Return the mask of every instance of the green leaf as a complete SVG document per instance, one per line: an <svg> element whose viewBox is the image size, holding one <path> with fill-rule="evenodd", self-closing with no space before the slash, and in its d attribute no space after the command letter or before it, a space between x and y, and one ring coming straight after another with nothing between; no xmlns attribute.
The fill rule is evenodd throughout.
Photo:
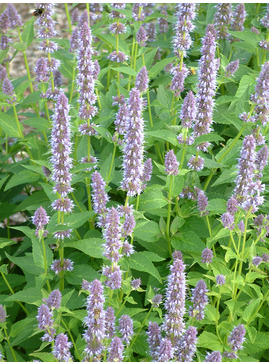
<svg viewBox="0 0 269 364"><path fill-rule="evenodd" d="M26 22L24 26L24 29L21 36L22 41L27 44L28 47L32 42L34 38L34 18L32 18L32 19Z"/></svg>
<svg viewBox="0 0 269 364"><path fill-rule="evenodd" d="M199 337L198 340L197 346L209 349L213 351L221 351L222 353L223 348L222 344L219 341L218 337L212 333L211 332L203 331Z"/></svg>
<svg viewBox="0 0 269 364"><path fill-rule="evenodd" d="M166 141L170 143L175 146L178 146L178 141L175 134L172 131L168 130L157 130L159 131L154 131L146 132L146 136L153 137L154 137L154 139L162 141Z"/></svg>
<svg viewBox="0 0 269 364"><path fill-rule="evenodd" d="M269 333L267 332L258 332L256 338L255 342L253 343L249 341L246 341L244 344L244 352L247 352L248 354L252 354L260 352L264 352L264 351L269 349Z"/></svg>
<svg viewBox="0 0 269 364"><path fill-rule="evenodd" d="M172 238L172 246L177 250L181 250L197 254L200 254L205 247L205 245L198 235L193 231L192 232L191 226L185 223L183 227L179 232L180 236L176 236Z"/></svg>
<svg viewBox="0 0 269 364"><path fill-rule="evenodd" d="M254 299L256 300L251 300L251 302L249 302L245 309L244 308L242 319L246 322L247 322L252 318L253 319L255 319L255 317L254 315L259 306L261 299ZM249 322L250 324L251 322L251 321Z"/></svg>
<svg viewBox="0 0 269 364"><path fill-rule="evenodd" d="M16 174L14 174L8 182L5 188L5 191L9 190L9 189L19 185L26 184L30 184L38 181L40 177L38 174L33 172L29 170L23 170L25 171L21 171Z"/></svg>
<svg viewBox="0 0 269 364"><path fill-rule="evenodd" d="M23 52L27 49L27 45L21 42L16 42L12 43L12 46L16 49Z"/></svg>
<svg viewBox="0 0 269 364"><path fill-rule="evenodd" d="M162 191L156 186L151 186L150 188L146 189L146 191L141 195L139 203L139 209L143 211L148 211L152 209L153 208L161 208L167 205L167 201L164 197ZM154 205L153 203L154 200Z"/></svg>
<svg viewBox="0 0 269 364"><path fill-rule="evenodd" d="M243 97L244 94L252 84L254 84L256 81L254 76L244 75L241 79L239 86L236 92L235 97L239 99Z"/></svg>
<svg viewBox="0 0 269 364"><path fill-rule="evenodd" d="M137 72L130 67L111 67L111 69L116 70L114 71L119 72L127 74L135 77L137 76Z"/></svg>
<svg viewBox="0 0 269 364"><path fill-rule="evenodd" d="M73 285L77 285L81 286L83 279L84 279L90 282L94 280L95 279L100 279L100 273L96 272L92 267L87 264L80 264L74 266L74 270L71 272L65 277L69 284Z"/></svg>
<svg viewBox="0 0 269 364"><path fill-rule="evenodd" d="M27 288L19 292L13 294L13 295L6 298L5 301L19 301L24 302L29 304L33 304L37 306L40 306L42 303L42 292L39 290L41 289L30 287L32 288Z"/></svg>
<svg viewBox="0 0 269 364"><path fill-rule="evenodd" d="M57 361L53 355L53 354L46 352L39 352L41 353L36 353L30 354L28 355L35 357L39 359L43 362L55 362Z"/></svg>
<svg viewBox="0 0 269 364"><path fill-rule="evenodd" d="M66 217L65 220L66 224L70 227L74 229L78 228L81 226L93 216L96 214L92 211L84 211L86 212L73 213Z"/></svg>
<svg viewBox="0 0 269 364"><path fill-rule="evenodd" d="M59 70L63 75L65 77L68 79L72 80L73 78L73 72L74 66L73 62L65 60L62 60L60 65Z"/></svg>
<svg viewBox="0 0 269 364"><path fill-rule="evenodd" d="M0 112L0 126L6 134L10 137L20 138L20 133L17 127L16 120L11 116ZM22 126L21 127L22 129Z"/></svg>
<svg viewBox="0 0 269 364"><path fill-rule="evenodd" d="M148 242L155 242L160 234L159 228L157 223L153 221L138 221L135 228L134 233L134 238L140 239L145 241Z"/></svg>
<svg viewBox="0 0 269 364"><path fill-rule="evenodd" d="M4 50L0 50L0 62L1 64L6 57L9 50L9 47L6 47L8 48Z"/></svg>
<svg viewBox="0 0 269 364"><path fill-rule="evenodd" d="M30 105L39 101L40 101L41 97L40 99L41 91L34 91L34 92L30 94L24 99L23 100L20 104L21 107L30 106Z"/></svg>
<svg viewBox="0 0 269 364"><path fill-rule="evenodd" d="M227 208L226 209L226 205L227 201L223 199L216 198L209 201L208 205L208 209L210 212L210 213L214 212L214 214L220 214L225 212Z"/></svg>
<svg viewBox="0 0 269 364"><path fill-rule="evenodd" d="M17 242L13 240L9 240L5 238L0 238L0 249L2 249L6 247L7 246L13 245L18 243Z"/></svg>
<svg viewBox="0 0 269 364"><path fill-rule="evenodd" d="M179 195L181 192L183 188L184 184L184 180L182 176L183 175L178 174L177 176L173 176L175 177L171 179L173 180L172 187L172 198L173 198ZM169 186L169 179L171 178L168 178L168 184ZM168 186L166 187L170 188Z"/></svg>
<svg viewBox="0 0 269 364"><path fill-rule="evenodd" d="M161 284L162 282L161 277L158 271L155 267L152 262L144 252L139 252L131 255L132 256L128 259L128 263L130 267L131 268L140 271L149 273L151 275L157 279Z"/></svg>
<svg viewBox="0 0 269 364"><path fill-rule="evenodd" d="M173 62L176 58L177 57L170 57L157 62L154 66L150 68L149 73L149 77L150 79L154 78L164 69L166 65Z"/></svg>
<svg viewBox="0 0 269 364"><path fill-rule="evenodd" d="M19 321L12 324L10 333L10 337L15 339L11 340L11 344L12 346L16 346L22 342L28 339L34 331L34 326L36 322L36 318L26 318L24 319Z"/></svg>
<svg viewBox="0 0 269 364"><path fill-rule="evenodd" d="M38 117L34 117L22 121L23 123L36 129L39 131L43 131L43 130L47 131L48 130L50 126L48 120L44 118Z"/></svg>
<svg viewBox="0 0 269 364"><path fill-rule="evenodd" d="M36 266L33 259L32 254L29 254L22 257L13 257L9 255L9 254L5 252L6 255L8 259L16 265L18 265L23 271L37 276L44 272L42 268Z"/></svg>
<svg viewBox="0 0 269 364"><path fill-rule="evenodd" d="M229 229L223 228L214 236L211 236L213 237L207 239L207 240L209 243L217 241L222 238L229 236L230 236L230 232Z"/></svg>
<svg viewBox="0 0 269 364"><path fill-rule="evenodd" d="M64 247L68 247L77 249L83 252L87 255L91 257L98 258L103 258L103 251L102 244L104 244L103 240L99 238L89 238L91 239L86 239L78 241L70 242L66 242Z"/></svg>

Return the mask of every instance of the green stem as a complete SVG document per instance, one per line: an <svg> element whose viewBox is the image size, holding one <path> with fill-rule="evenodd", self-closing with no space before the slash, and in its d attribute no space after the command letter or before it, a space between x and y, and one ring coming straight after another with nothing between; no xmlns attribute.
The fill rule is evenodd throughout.
<svg viewBox="0 0 269 364"><path fill-rule="evenodd" d="M171 199L172 193L173 179L173 175L170 175L169 177L170 179L169 184L168 201L167 221L166 230L166 234L168 245L168 250L171 257L172 255L171 245L170 236L170 228L171 210Z"/></svg>
<svg viewBox="0 0 269 364"><path fill-rule="evenodd" d="M255 312L251 317L246 324L248 327L249 325L255 317L261 308L263 304L266 300L269 294L269 290L268 290L263 298L263 299L260 304L256 311Z"/></svg>
<svg viewBox="0 0 269 364"><path fill-rule="evenodd" d="M59 250L60 265L62 269L61 268L60 277L60 291L62 292L64 289L64 268L63 270L64 262L64 240L61 240ZM62 211L60 211L61 224L64 225L64 212Z"/></svg>
<svg viewBox="0 0 269 364"><path fill-rule="evenodd" d="M86 182L85 180L87 193L88 201L88 209L89 211L93 211L92 206L91 199L91 195L90 182L88 177L86 177ZM90 229L94 229L94 221L92 217L89 221L89 225Z"/></svg>
<svg viewBox="0 0 269 364"><path fill-rule="evenodd" d="M150 122L151 127L153 127L153 122L151 109L151 105L150 98L149 90L147 87L147 94L148 108L149 112ZM146 67L145 62L144 52L142 55L143 66Z"/></svg>
<svg viewBox="0 0 269 364"><path fill-rule="evenodd" d="M130 351L139 335L146 322L146 321L148 318L151 312L152 312L153 306L151 306L151 307L142 323L139 329L135 335L134 339L133 339L129 348Z"/></svg>
<svg viewBox="0 0 269 364"><path fill-rule="evenodd" d="M15 294L12 288L6 278L3 272L0 272L2 277L10 291L13 296ZM27 309L26 309L20 301L16 301L21 307L26 314L27 316L29 313Z"/></svg>
<svg viewBox="0 0 269 364"><path fill-rule="evenodd" d="M19 123L17 112L14 104L12 105L15 118L18 130L21 138L23 139L24 137L21 127L20 122Z"/></svg>
<svg viewBox="0 0 269 364"><path fill-rule="evenodd" d="M107 179L107 183L111 182L110 181L110 179L111 175L114 162L115 158L116 151L117 145L118 135L114 143L113 153L111 162L109 171Z"/></svg>
<svg viewBox="0 0 269 364"><path fill-rule="evenodd" d="M90 12L89 3L86 3L86 7L88 15L89 23L89 27L90 25Z"/></svg>
<svg viewBox="0 0 269 364"><path fill-rule="evenodd" d="M71 88L70 93L69 103L71 103L73 96L74 91L75 83L76 70L74 66L72 74Z"/></svg>
<svg viewBox="0 0 269 364"><path fill-rule="evenodd" d="M28 63L26 53L25 51L21 52L23 53L24 61L27 73L28 80L30 81L30 88L32 94L34 90L33 88L33 85L31 80L31 76ZM21 29L17 28L18 33L20 42L23 43L22 40L20 30Z"/></svg>
<svg viewBox="0 0 269 364"><path fill-rule="evenodd" d="M75 341L71 332L71 331L68 326L63 319L62 317L61 320L61 321L66 329L68 333L68 334L70 337L73 344L73 346L77 356L79 362L81 362L81 357L78 351Z"/></svg>
<svg viewBox="0 0 269 364"><path fill-rule="evenodd" d="M10 342L6 327L4 325L5 338L11 350L12 354L13 357L15 362L18 362L15 352Z"/></svg>
<svg viewBox="0 0 269 364"><path fill-rule="evenodd" d="M140 195L137 196L136 205L136 211L138 211L139 204L140 196Z"/></svg>
<svg viewBox="0 0 269 364"><path fill-rule="evenodd" d="M123 302L116 315L115 317L116 319L119 315L126 302L132 291L130 291L125 297L125 298Z"/></svg>
<svg viewBox="0 0 269 364"><path fill-rule="evenodd" d="M68 26L69 26L70 33L72 33L72 26L69 12L68 8L68 4L67 3L63 4L65 5L65 9L68 22Z"/></svg>
<svg viewBox="0 0 269 364"><path fill-rule="evenodd" d="M46 250L45 245L44 238L43 235L41 240L42 240L43 255L44 261L44 268L45 274L47 277L47 265ZM48 279L46 279L46 282L49 292L51 292L51 289L50 284Z"/></svg>

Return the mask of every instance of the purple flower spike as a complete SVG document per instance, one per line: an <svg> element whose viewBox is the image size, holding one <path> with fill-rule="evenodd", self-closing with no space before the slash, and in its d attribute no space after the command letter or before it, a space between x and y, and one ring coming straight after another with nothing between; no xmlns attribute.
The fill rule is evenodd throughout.
<svg viewBox="0 0 269 364"><path fill-rule="evenodd" d="M172 68L171 71L172 76L173 74L173 79L172 79L170 88L174 93L175 97L181 96L180 95L180 94L184 89L184 83L185 79L189 72L184 63L182 66L183 67L177 66Z"/></svg>
<svg viewBox="0 0 269 364"><path fill-rule="evenodd" d="M149 322L147 333L147 339L149 346L151 358L156 361L158 360L158 348L159 348L162 337L161 336L161 330L157 323L155 322Z"/></svg>
<svg viewBox="0 0 269 364"><path fill-rule="evenodd" d="M50 142L52 155L51 161L53 165L52 180L55 182L54 193L58 193L62 198L57 200L51 205L55 210L67 212L71 212L73 205L72 201L66 195L73 190L71 187L71 178L70 170L72 167L72 161L70 157L71 151L71 136L70 121L68 100L64 94L65 93L60 93L57 99L54 112L53 123Z"/></svg>
<svg viewBox="0 0 269 364"><path fill-rule="evenodd" d="M135 219L134 219L132 206L130 206L130 211L124 213L124 217L125 217L122 227L122 233L123 237L131 236L135 227Z"/></svg>
<svg viewBox="0 0 269 364"><path fill-rule="evenodd" d="M123 150L124 154L123 161L123 180L121 186L123 190L127 191L127 195L133 196L142 192L142 180L144 172L143 160L144 144L144 121L142 117L142 99L139 91L137 88L133 88L130 92L130 96L128 102L128 116L125 138L125 144Z"/></svg>
<svg viewBox="0 0 269 364"><path fill-rule="evenodd" d="M201 216L207 215L208 213L207 206L208 208L208 200L203 190L198 190L197 195L197 206Z"/></svg>
<svg viewBox="0 0 269 364"><path fill-rule="evenodd" d="M98 226L102 227L105 223L105 215L107 210L106 205L109 199L108 195L105 191L105 187L106 185L100 173L96 171L92 174L92 191L93 207L95 212L99 215L98 220Z"/></svg>
<svg viewBox="0 0 269 364"><path fill-rule="evenodd" d="M48 53L52 53L56 51L58 47L56 43L49 41L49 39L56 36L57 34L56 30L55 23L52 18L54 13L54 4L50 3L41 3L36 5L38 8L43 10L42 14L38 17L36 23L39 27L38 32L38 37L42 39L44 39L40 44L39 49L43 51Z"/></svg>
<svg viewBox="0 0 269 364"><path fill-rule="evenodd" d="M168 277L168 281L166 293L166 297L165 306L167 313L165 316L165 320L163 325L163 329L168 337L171 341L173 347L176 348L179 339L182 335L184 331L185 325L184 321L185 307L186 289L185 266L181 259L176 258L170 268L170 274Z"/></svg>
<svg viewBox="0 0 269 364"><path fill-rule="evenodd" d="M241 3L237 5L236 8L233 13L233 16L231 24L231 30L238 31L243 31L244 29L244 24L246 16L245 5L242 3Z"/></svg>
<svg viewBox="0 0 269 364"><path fill-rule="evenodd" d="M173 150L171 150L167 152L165 156L165 173L168 175L178 175L179 171L179 162L178 162Z"/></svg>
<svg viewBox="0 0 269 364"><path fill-rule="evenodd" d="M232 11L232 5L229 3L222 3L217 5L217 10L215 14L214 21L214 25L217 31L217 38L219 39L223 39L227 38L228 39L227 27L231 22L233 16Z"/></svg>
<svg viewBox="0 0 269 364"><path fill-rule="evenodd" d="M79 91L79 97L78 101L80 105L79 110L79 117L84 120L91 119L96 115L97 111L97 107L94 105L97 99L94 88L95 88L96 75L94 71L96 68L96 63L92 59L93 54L92 41L92 35L88 23L89 22L81 24L79 35L78 47L77 52L77 69L78 67L77 83Z"/></svg>
<svg viewBox="0 0 269 364"><path fill-rule="evenodd" d="M112 61L119 63L122 63L128 60L128 56L123 53L124 52L118 51L119 52L113 51L107 58Z"/></svg>
<svg viewBox="0 0 269 364"><path fill-rule="evenodd" d="M263 254L262 255L262 260L264 263L268 263L269 261L269 255L265 253Z"/></svg>
<svg viewBox="0 0 269 364"><path fill-rule="evenodd" d="M109 339L112 339L115 333L115 320L114 309L111 307L107 307L106 311L105 312L105 322L106 334Z"/></svg>
<svg viewBox="0 0 269 364"><path fill-rule="evenodd" d="M121 271L119 266L115 263L114 265L110 267L109 266L105 266L104 265L102 274L107 277L106 281L103 283L111 289L113 290L121 288L122 280L122 271Z"/></svg>
<svg viewBox="0 0 269 364"><path fill-rule="evenodd" d="M239 66L239 59L236 59L238 60L232 62L228 64L225 71L225 75L226 77L230 77L234 75L234 74L237 70Z"/></svg>
<svg viewBox="0 0 269 364"><path fill-rule="evenodd" d="M142 67L138 74L137 74L135 86L141 93L145 92L147 90L148 86L149 79L148 78L148 73L146 67L144 67L146 66Z"/></svg>
<svg viewBox="0 0 269 364"><path fill-rule="evenodd" d="M74 24L78 22L79 18L79 12L78 8L76 8L72 11L71 18L72 24Z"/></svg>
<svg viewBox="0 0 269 364"><path fill-rule="evenodd" d="M121 339L115 336L111 342L109 350L108 362L122 362L123 360L123 351L124 347Z"/></svg>
<svg viewBox="0 0 269 364"><path fill-rule="evenodd" d="M269 8L267 3L267 11L265 16L261 19L261 23L265 28L269 29Z"/></svg>
<svg viewBox="0 0 269 364"><path fill-rule="evenodd" d="M61 261L59 258L58 260L54 260L51 265L51 270L55 272L55 274L59 274L62 270L67 271L72 271L73 269L73 262L69 259L65 259L63 260L63 264L61 267Z"/></svg>
<svg viewBox="0 0 269 364"><path fill-rule="evenodd" d="M122 227L120 223L120 216L118 211L113 207L107 212L105 228L103 234L104 239L106 242L106 244L104 244L104 256L108 259L113 263L118 262L121 257L120 250L122 246L121 235L121 231Z"/></svg>
<svg viewBox="0 0 269 364"><path fill-rule="evenodd" d="M4 50L8 48L10 41L11 43L11 38L10 38L3 34L1 37L0 46L1 49Z"/></svg>
<svg viewBox="0 0 269 364"><path fill-rule="evenodd" d="M151 180L152 172L153 169L152 162L151 158L150 158L146 160L144 164L144 171L142 179L143 183L142 187L143 191L146 187L146 182L149 182Z"/></svg>
<svg viewBox="0 0 269 364"><path fill-rule="evenodd" d="M246 331L243 324L238 325L240 326L234 327L234 328L232 332L228 338L228 342L231 347L232 351L236 351L244 349L243 348L243 342L245 341L245 337Z"/></svg>
<svg viewBox="0 0 269 364"><path fill-rule="evenodd" d="M42 206L36 210L34 215L32 218L33 223L36 227L37 231L39 230L43 230L45 225L47 225L49 221L49 218L47 214L45 209Z"/></svg>
<svg viewBox="0 0 269 364"><path fill-rule="evenodd" d="M10 21L8 11L6 8L1 14L0 17L0 28L4 33L9 29L10 25Z"/></svg>
<svg viewBox="0 0 269 364"><path fill-rule="evenodd" d="M141 26L138 30L136 35L136 39L138 43L141 47L145 47L146 45L147 36L147 32L143 26L141 24Z"/></svg>
<svg viewBox="0 0 269 364"><path fill-rule="evenodd" d="M7 77L3 80L2 87L2 92L6 95L10 97L12 97L14 94L14 89L12 84L8 78Z"/></svg>
<svg viewBox="0 0 269 364"><path fill-rule="evenodd" d="M221 362L222 360L222 356L220 352L221 351L214 351L211 353L206 355L205 360L205 362Z"/></svg>
<svg viewBox="0 0 269 364"><path fill-rule="evenodd" d="M152 299L152 303L153 307L159 307L159 306L162 302L162 295L160 294L156 294Z"/></svg>
<svg viewBox="0 0 269 364"><path fill-rule="evenodd" d="M154 22L150 22L149 24L148 22L146 26L147 38L149 42L154 42L156 39L156 26Z"/></svg>
<svg viewBox="0 0 269 364"><path fill-rule="evenodd" d="M60 308L62 296L60 291L57 289L53 291L52 291L49 296L47 300L46 301L48 307L53 310L54 309L58 309Z"/></svg>
<svg viewBox="0 0 269 364"><path fill-rule="evenodd" d="M252 259L252 264L257 267L261 264L263 260L262 257L257 256Z"/></svg>
<svg viewBox="0 0 269 364"><path fill-rule="evenodd" d="M47 63L47 61L45 58L41 57L36 63L35 72L37 76L36 77L36 81L39 82L47 82L49 79Z"/></svg>
<svg viewBox="0 0 269 364"><path fill-rule="evenodd" d="M229 230L233 230L235 226L234 225L234 215L233 215L228 212L224 213L221 217L223 226L225 227L223 228L228 228Z"/></svg>
<svg viewBox="0 0 269 364"><path fill-rule="evenodd" d="M2 304L0 306L0 323L2 323L6 321L6 316L7 318L6 312Z"/></svg>
<svg viewBox="0 0 269 364"><path fill-rule="evenodd" d="M159 32L161 33L165 33L167 32L169 28L169 24L167 20L163 17L162 17L158 19L159 27ZM159 12L162 14L167 17L167 15L168 15L166 10L164 9L163 9Z"/></svg>
<svg viewBox="0 0 269 364"><path fill-rule="evenodd" d="M174 351L170 340L166 338L162 338L159 345L158 352L157 361L160 362L167 362L171 360L169 359L172 359Z"/></svg>
<svg viewBox="0 0 269 364"><path fill-rule="evenodd" d="M217 275L216 277L216 281L217 285L221 285L220 286L225 284L225 277L222 275Z"/></svg>
<svg viewBox="0 0 269 364"><path fill-rule="evenodd" d="M259 150L256 157L256 162L255 160L256 167L259 172L262 172L266 165L267 165L268 161L268 149L267 145L265 145ZM261 177L263 176L259 176L259 178Z"/></svg>
<svg viewBox="0 0 269 364"><path fill-rule="evenodd" d="M132 11L132 15L135 21L143 21L145 18L144 8L144 4L142 3L134 3L133 6Z"/></svg>
<svg viewBox="0 0 269 364"><path fill-rule="evenodd" d="M54 337L56 333L56 331L53 327L54 321L53 323L52 315L51 311L49 309L46 305L42 304L38 309L38 313L37 317L38 323L38 328L43 331L45 331L45 335L41 338L42 341L46 341L50 342L54 340Z"/></svg>
<svg viewBox="0 0 269 364"><path fill-rule="evenodd" d="M202 263L206 264L210 264L212 262L213 254L212 250L208 248L205 248L202 252L201 259L202 257Z"/></svg>
<svg viewBox="0 0 269 364"><path fill-rule="evenodd" d="M60 333L60 334L56 336L55 341L54 347L53 348L52 353L57 360L60 361L68 362L72 360L72 357L69 350L72 345L72 343L68 342L68 338L66 334Z"/></svg>
<svg viewBox="0 0 269 364"><path fill-rule="evenodd" d="M238 202L234 197L233 195L227 202L227 210L230 214L234 215L238 210Z"/></svg>
<svg viewBox="0 0 269 364"><path fill-rule="evenodd" d="M125 26L121 23L118 23L116 22L112 24L109 27L109 31L113 34L114 34L118 35L126 32L127 30Z"/></svg>
<svg viewBox="0 0 269 364"><path fill-rule="evenodd" d="M122 336L122 340L126 342L127 346L129 344L131 339L133 335L133 322L131 318L127 315L123 315L119 320L119 330Z"/></svg>
<svg viewBox="0 0 269 364"><path fill-rule="evenodd" d="M260 120L263 126L264 126L268 123L269 117L269 109L268 105L269 101L269 95L267 86L269 82L269 61L268 61L263 64L263 65L257 81L255 89L255 93L251 96L251 100L256 104L255 107L255 121L256 121Z"/></svg>
<svg viewBox="0 0 269 364"><path fill-rule="evenodd" d="M102 340L106 337L105 318L104 304L105 300L103 293L103 288L102 284L99 280L95 279L91 284L90 289L90 294L87 298L87 316L84 320L85 324L87 328L83 336L86 343L86 347L84 351L88 359L92 359L101 354L103 349L103 345Z"/></svg>
<svg viewBox="0 0 269 364"><path fill-rule="evenodd" d="M197 330L194 326L189 326L185 333L180 340L178 347L179 348L177 352L176 351L176 356L180 362L191 362L195 353L196 349L197 337Z"/></svg>
<svg viewBox="0 0 269 364"><path fill-rule="evenodd" d="M189 33L193 30L194 26L192 22L195 18L196 14L195 12L196 4L187 3L183 3L176 6L177 11L176 16L177 14L177 22L174 29L175 35L173 41L174 53L180 57L180 52L183 52L184 57L186 55L186 51L191 48L192 41Z"/></svg>
<svg viewBox="0 0 269 364"><path fill-rule="evenodd" d="M14 5L9 3L7 6L7 10L10 24L10 27L13 29L17 27L21 27L23 24L21 18L22 17L18 14L16 9Z"/></svg>
<svg viewBox="0 0 269 364"><path fill-rule="evenodd" d="M125 102L121 104L120 105L117 115L116 113L115 126L115 131L121 135L124 135L126 130L126 126L128 117L128 108Z"/></svg>
<svg viewBox="0 0 269 364"><path fill-rule="evenodd" d="M192 295L191 300L193 303L193 307L190 307L190 311L189 312L190 316L195 318L199 321L203 319L204 317L204 309L208 302L208 298L206 294L208 290L207 289L205 282L202 280L200 280L192 291Z"/></svg>
<svg viewBox="0 0 269 364"><path fill-rule="evenodd" d="M133 290L138 290L136 289L140 288L141 283L141 279L139 278L137 279L133 279L131 282L131 286Z"/></svg>
<svg viewBox="0 0 269 364"><path fill-rule="evenodd" d="M196 107L195 98L192 92L193 91L189 91L184 100L181 110L180 115L181 123L182 127L187 128L191 128L196 117Z"/></svg>
<svg viewBox="0 0 269 364"><path fill-rule="evenodd" d="M206 30L206 34L202 41L202 48L201 50L202 56L199 62L198 81L198 91L196 101L197 112L196 121L194 127L194 136L197 137L201 135L210 133L211 129L213 110L214 106L214 102L213 98L215 94L216 82L216 78L218 67L218 63L215 58L216 44L216 31L213 25L209 24Z"/></svg>
<svg viewBox="0 0 269 364"><path fill-rule="evenodd" d="M204 160L203 158L199 156L195 156L193 155L189 160L187 164L188 168L191 170L201 171L204 167Z"/></svg>

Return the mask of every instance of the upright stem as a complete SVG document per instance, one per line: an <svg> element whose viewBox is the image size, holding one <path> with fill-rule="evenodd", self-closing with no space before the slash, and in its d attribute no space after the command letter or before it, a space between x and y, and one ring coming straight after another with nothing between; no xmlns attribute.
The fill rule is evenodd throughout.
<svg viewBox="0 0 269 364"><path fill-rule="evenodd" d="M168 245L168 250L171 257L172 255L171 245L170 236L170 228L171 210L171 199L172 193L173 179L173 175L170 175L169 178L170 178L169 185L168 202L167 220L166 230L166 234Z"/></svg>
<svg viewBox="0 0 269 364"><path fill-rule="evenodd" d="M4 327L5 337L6 340L11 350L12 354L13 357L15 362L18 362L15 352L10 342L6 327Z"/></svg>
<svg viewBox="0 0 269 364"><path fill-rule="evenodd" d="M61 240L60 243L59 251L60 265L62 269L61 268L60 277L60 291L62 292L64 289L64 271L63 267L64 263L64 240ZM60 211L61 224L63 225L64 223L64 212L62 211Z"/></svg>
<svg viewBox="0 0 269 364"><path fill-rule="evenodd" d="M68 22L70 33L72 33L72 26L69 12L68 8L68 4L67 3L63 4L65 5L65 9Z"/></svg>
<svg viewBox="0 0 269 364"><path fill-rule="evenodd" d="M44 238L43 235L41 240L42 242L43 253L44 265L44 269L46 277L47 278L47 265L46 250L45 245ZM46 278L46 282L49 292L51 292L51 289L50 284L48 278L47 280Z"/></svg>

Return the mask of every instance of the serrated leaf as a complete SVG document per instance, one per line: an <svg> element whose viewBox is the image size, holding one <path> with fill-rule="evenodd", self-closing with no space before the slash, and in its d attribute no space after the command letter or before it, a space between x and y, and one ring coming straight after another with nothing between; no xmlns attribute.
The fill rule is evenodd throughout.
<svg viewBox="0 0 269 364"><path fill-rule="evenodd" d="M16 346L22 342L28 339L34 331L34 324L36 323L36 319L34 318L26 318L17 322L16 322L11 326L10 337L15 339L11 339L11 344L12 346Z"/></svg>
<svg viewBox="0 0 269 364"><path fill-rule="evenodd" d="M39 267L36 266L33 259L32 254L29 255L29 254L22 257L13 257L9 255L9 254L5 252L6 255L8 259L16 265L18 265L23 271L37 276L43 273L43 270Z"/></svg>
<svg viewBox="0 0 269 364"><path fill-rule="evenodd" d="M103 258L103 251L102 244L104 244L103 240L99 238L89 238L91 239L86 239L78 241L70 242L66 242L64 247L68 247L77 249L83 252L87 255L91 257L98 258Z"/></svg>
<svg viewBox="0 0 269 364"><path fill-rule="evenodd" d="M148 189L141 195L139 203L139 209L143 211L148 211L152 209L153 207L156 208L161 208L167 205L167 201L164 197L164 196L161 190L153 187L149 189ZM153 203L152 203L154 200L154 206Z"/></svg>
<svg viewBox="0 0 269 364"><path fill-rule="evenodd" d="M265 350L269 349L269 333L267 332L258 332L254 343L246 341L244 344L244 352L247 352L248 354L252 354L260 352L264 352Z"/></svg>
<svg viewBox="0 0 269 364"><path fill-rule="evenodd" d="M177 58L175 57L170 57L157 62L154 66L150 68L149 73L149 78L155 78L165 67L167 65L170 63L171 63Z"/></svg>
<svg viewBox="0 0 269 364"><path fill-rule="evenodd" d="M30 287L32 288L27 288L19 292L13 294L13 295L6 298L5 301L19 301L24 302L29 304L33 304L38 306L41 305L42 301L42 292L39 290L41 289Z"/></svg>
<svg viewBox="0 0 269 364"><path fill-rule="evenodd" d="M160 233L159 228L157 223L153 221L138 221L135 228L134 233L134 238L136 238L149 242L155 242L157 239Z"/></svg>
<svg viewBox="0 0 269 364"><path fill-rule="evenodd" d="M20 104L21 107L30 106L30 105L39 101L40 101L40 99L41 91L34 91L25 98L23 100Z"/></svg>
<svg viewBox="0 0 269 364"><path fill-rule="evenodd" d="M208 242L211 243L219 240L220 239L225 237L230 236L230 232L229 229L223 228L214 236L211 236L213 237L207 239Z"/></svg>
<svg viewBox="0 0 269 364"><path fill-rule="evenodd" d="M74 265L74 270L67 275L66 278L69 284L73 285L77 285L81 286L83 279L87 280L87 281L91 282L95 279L100 279L100 273L96 272L91 266L84 264Z"/></svg>
<svg viewBox="0 0 269 364"><path fill-rule="evenodd" d="M218 337L214 334L210 332L204 331L203 331L199 337L198 340L197 346L209 349L213 351L221 351L223 350L223 346L222 345L219 341Z"/></svg>
<svg viewBox="0 0 269 364"><path fill-rule="evenodd" d="M227 208L226 205L227 201L226 200L217 198L218 199L215 199L209 200L208 206L208 210L211 212L214 212L214 214L223 213L225 212Z"/></svg>
<svg viewBox="0 0 269 364"><path fill-rule="evenodd" d="M38 130L39 131L48 130L50 126L48 120L40 117L35 117L31 118L23 120L23 124L25 124L34 128Z"/></svg>
<svg viewBox="0 0 269 364"><path fill-rule="evenodd" d="M170 143L175 146L178 146L178 141L175 134L172 131L168 130L157 130L159 131L154 131L146 132L146 135L150 137L154 137L154 139L162 141L166 141Z"/></svg>
<svg viewBox="0 0 269 364"><path fill-rule="evenodd" d="M20 51L24 52L27 48L26 44L25 44L21 42L16 42L12 43L13 48L14 48Z"/></svg>
<svg viewBox="0 0 269 364"><path fill-rule="evenodd" d="M252 323L251 322L248 321L252 318L253 319L256 317L254 316L253 318L253 316L258 308L260 304L261 300L262 299L254 299L256 300L251 300L251 302L249 302L243 312L242 319L246 322Z"/></svg>
<svg viewBox="0 0 269 364"><path fill-rule="evenodd" d="M132 256L128 259L128 263L130 267L131 268L140 271L149 273L151 275L157 279L162 284L162 280L160 275L158 271L152 262L144 252L139 252L131 255Z"/></svg>
<svg viewBox="0 0 269 364"><path fill-rule="evenodd" d="M34 18L32 18L32 19L26 22L24 26L24 29L21 36L22 41L28 46L31 44L34 38Z"/></svg>
<svg viewBox="0 0 269 364"><path fill-rule="evenodd" d="M57 361L53 355L53 354L46 352L40 352L42 353L37 352L39 353L28 354L31 356L35 357L39 359L43 362L55 362Z"/></svg>
<svg viewBox="0 0 269 364"><path fill-rule="evenodd" d="M110 68L114 70L114 71L122 73L136 77L137 76L137 72L133 69L130 67L112 67Z"/></svg>
<svg viewBox="0 0 269 364"><path fill-rule="evenodd" d="M21 171L16 174L13 175L8 182L5 188L5 192L6 191L16 186L24 184L30 184L35 182L39 180L40 176L37 174L29 170L25 170L27 171Z"/></svg>
<svg viewBox="0 0 269 364"><path fill-rule="evenodd" d="M10 137L20 138L20 133L17 127L16 120L11 116L0 112L0 126L6 134ZM21 129L23 129L23 127L21 124Z"/></svg>
<svg viewBox="0 0 269 364"><path fill-rule="evenodd" d="M83 224L96 214L92 211L84 211L86 212L73 213L66 217L65 219L65 223L70 227L74 229L78 228L83 225Z"/></svg>

